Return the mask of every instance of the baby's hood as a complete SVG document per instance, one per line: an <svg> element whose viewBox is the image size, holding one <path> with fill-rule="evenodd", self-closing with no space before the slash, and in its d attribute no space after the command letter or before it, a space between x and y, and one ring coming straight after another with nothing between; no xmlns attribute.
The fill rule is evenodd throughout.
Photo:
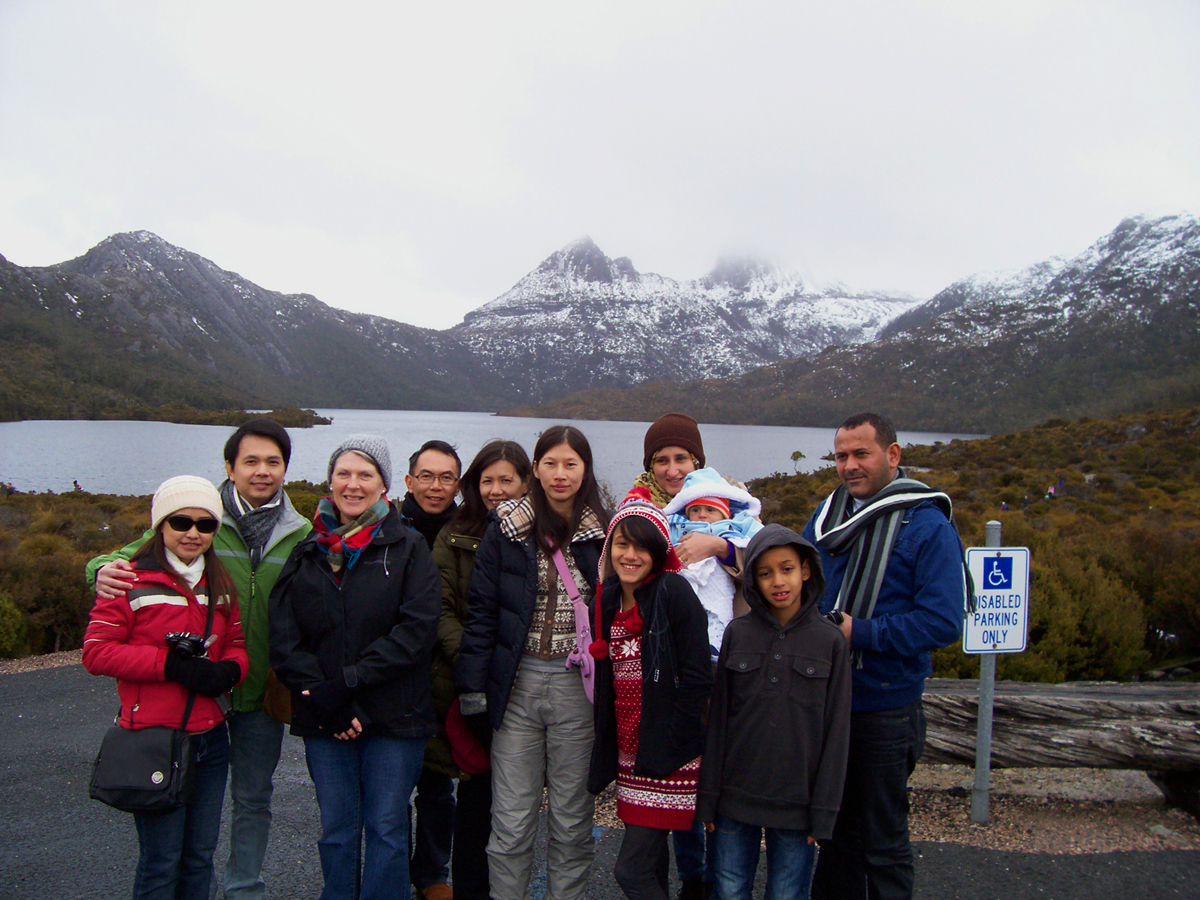
<svg viewBox="0 0 1200 900"><path fill-rule="evenodd" d="M730 482L722 476L713 467L704 467L688 474L680 491L663 510L666 515L683 514L687 504L702 497L711 496L721 497L729 501L731 518L736 517L739 512L743 512L756 519L761 513L761 502L743 488Z"/></svg>

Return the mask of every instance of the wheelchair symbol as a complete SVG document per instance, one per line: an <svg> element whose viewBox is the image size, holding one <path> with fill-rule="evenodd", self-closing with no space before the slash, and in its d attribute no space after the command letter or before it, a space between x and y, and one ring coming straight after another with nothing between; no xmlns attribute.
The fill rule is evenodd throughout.
<svg viewBox="0 0 1200 900"><path fill-rule="evenodd" d="M996 557L989 560L990 565L985 574L985 579L989 588L995 589L1010 588L1012 579L1012 559Z"/></svg>

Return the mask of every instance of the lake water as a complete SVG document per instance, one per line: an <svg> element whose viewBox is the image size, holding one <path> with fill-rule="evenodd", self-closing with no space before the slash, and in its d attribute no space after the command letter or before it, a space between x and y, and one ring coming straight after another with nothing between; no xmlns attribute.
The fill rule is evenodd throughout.
<svg viewBox="0 0 1200 900"><path fill-rule="evenodd" d="M222 448L232 428L133 421L24 421L0 424L0 480L22 491L70 491L76 479L84 490L98 493L149 494L167 477L182 474L202 475L218 483L224 478ZM530 453L544 428L565 420L501 417L485 413L318 409L333 425L291 430L293 449L288 478L324 482L329 454L347 435L365 431L380 433L389 441L395 481L391 494L400 494L408 456L427 439L440 438L456 446L465 466L481 446L493 438L517 439ZM833 428L701 425L708 464L742 481L780 471L793 472L792 452L802 450L801 471L811 471L829 464L820 458L832 450ZM642 443L648 422L575 421L593 447L597 475L619 499L641 470ZM900 444L924 444L978 436L920 432L900 432Z"/></svg>

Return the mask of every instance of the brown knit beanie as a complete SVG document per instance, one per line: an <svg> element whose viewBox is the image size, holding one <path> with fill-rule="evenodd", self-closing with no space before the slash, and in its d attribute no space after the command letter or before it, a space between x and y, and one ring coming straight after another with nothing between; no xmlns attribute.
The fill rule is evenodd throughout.
<svg viewBox="0 0 1200 900"><path fill-rule="evenodd" d="M660 449L670 446L679 446L690 452L698 461L700 467L705 467L705 456L697 421L686 414L678 413L668 413L655 420L646 432L644 442L644 469L650 471L652 457Z"/></svg>

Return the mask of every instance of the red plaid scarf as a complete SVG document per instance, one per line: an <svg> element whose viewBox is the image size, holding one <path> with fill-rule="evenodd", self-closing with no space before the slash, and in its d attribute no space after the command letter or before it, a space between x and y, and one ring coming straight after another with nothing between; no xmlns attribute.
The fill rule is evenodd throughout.
<svg viewBox="0 0 1200 900"><path fill-rule="evenodd" d="M343 526L330 496L320 499L313 525L317 543L328 555L331 570L335 578L339 578L343 568L349 570L357 560L363 548L370 543L382 521L388 514L389 502L385 495L353 521Z"/></svg>

